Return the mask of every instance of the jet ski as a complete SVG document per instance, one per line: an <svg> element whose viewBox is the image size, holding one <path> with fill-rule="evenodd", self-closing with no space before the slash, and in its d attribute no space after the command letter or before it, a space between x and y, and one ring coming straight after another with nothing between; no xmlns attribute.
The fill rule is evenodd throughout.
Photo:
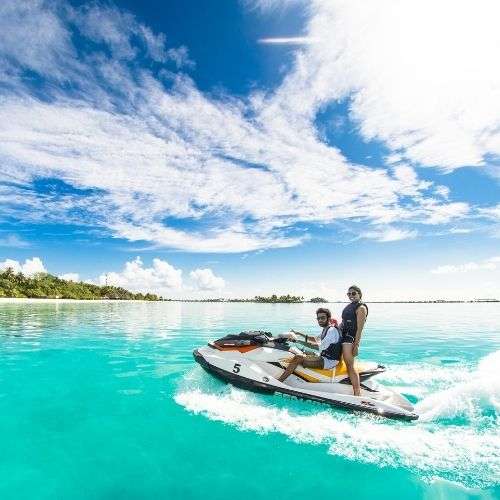
<svg viewBox="0 0 500 500"><path fill-rule="evenodd" d="M331 370L323 369L311 369L300 366L283 382L277 380L295 354L305 354L286 338L274 338L271 333L262 331L249 331L228 335L193 351L194 358L205 370L221 379L238 387L258 392L279 393L300 399L311 400L350 410L358 410L396 419L413 420L419 419L411 403L403 396L373 381L372 377L385 371L385 367L376 363L365 362L357 364L361 385L361 396L354 396L345 363L341 360L339 364Z"/></svg>

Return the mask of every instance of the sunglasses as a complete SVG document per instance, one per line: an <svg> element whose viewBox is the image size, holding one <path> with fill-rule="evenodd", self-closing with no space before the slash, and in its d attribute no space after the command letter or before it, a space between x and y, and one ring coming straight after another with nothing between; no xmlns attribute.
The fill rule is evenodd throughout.
<svg viewBox="0 0 500 500"><path fill-rule="evenodd" d="M358 294L358 292L354 291L352 292L347 292L347 296L354 296Z"/></svg>
<svg viewBox="0 0 500 500"><path fill-rule="evenodd" d="M317 316L317 320L319 321L328 319L327 318L327 316Z"/></svg>

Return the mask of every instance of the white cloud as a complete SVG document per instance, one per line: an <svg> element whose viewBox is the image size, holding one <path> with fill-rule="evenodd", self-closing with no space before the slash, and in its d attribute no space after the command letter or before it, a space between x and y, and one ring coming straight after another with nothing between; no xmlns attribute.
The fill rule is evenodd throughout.
<svg viewBox="0 0 500 500"><path fill-rule="evenodd" d="M485 217L494 221L500 221L500 204L497 204L496 206L484 208L479 209L479 213L480 215Z"/></svg>
<svg viewBox="0 0 500 500"><path fill-rule="evenodd" d="M437 212L446 212L447 218L440 217L441 221L452 220L455 214L440 202L420 200L421 191L428 186L412 176L392 178L383 171L349 166L336 151L318 143L304 140L304 134L285 140L270 134L264 137L262 133L245 122L236 108L221 109L188 87L179 87L178 93L188 92L189 96L160 94L158 106L152 104L148 114L161 113L164 105L169 110L161 119L171 121L177 115L178 131L161 128L170 139L166 143L150 130L140 116L121 117L81 106L77 108L33 101L0 105L0 117L9 128L0 128L0 136L4 138L3 153L13 176L29 173L50 177L57 177L79 188L100 190L96 204L89 202L85 209L117 235L134 241L143 240L193 251L242 251L297 245L304 237L288 236L282 229L301 221L310 222L356 217L389 221L419 217L421 221L432 220ZM188 220L203 217L205 213L229 212L231 217L221 217L210 231L188 233L164 226L160 221L167 215ZM61 199L40 202L46 211L62 212ZM408 209L399 203L399 195L417 196ZM241 162L250 162L268 166L260 170L242 167ZM33 130L33 123L39 123L43 116L44 129ZM69 204L82 203L81 197L66 198ZM237 220L248 216L252 222L243 225ZM314 170L304 171L303 164L315 165Z"/></svg>
<svg viewBox="0 0 500 500"><path fill-rule="evenodd" d="M121 272L109 272L100 275L97 281L98 285L111 285L121 287L134 292L153 292L161 295L165 295L174 290L179 290L182 286L182 270L176 268L167 262L157 258L153 259L153 267L145 268L140 256L132 261L127 262Z"/></svg>
<svg viewBox="0 0 500 500"><path fill-rule="evenodd" d="M38 273L47 273L42 261L39 257L34 257L31 259L26 259L24 264L16 260L8 259L0 263L0 269L3 270L10 268L16 273L20 272L27 276L32 276Z"/></svg>
<svg viewBox="0 0 500 500"><path fill-rule="evenodd" d="M468 203L459 202L455 202L443 204L433 199L422 200L423 209L426 209L426 223L434 225L437 224L443 224L448 223L454 220L460 219L466 216L470 210Z"/></svg>
<svg viewBox="0 0 500 500"><path fill-rule="evenodd" d="M262 38L257 41L262 44L278 45L282 44L287 45L305 45L316 42L316 39L309 37L301 37L298 36L294 37L278 37Z"/></svg>
<svg viewBox="0 0 500 500"><path fill-rule="evenodd" d="M306 5L309 3L308 0L242 0L248 7L260 10L262 12L274 11L280 9L296 4L301 5L299 4Z"/></svg>
<svg viewBox="0 0 500 500"><path fill-rule="evenodd" d="M67 273L59 276L59 278L68 281L77 282L81 282L80 277L78 273Z"/></svg>
<svg viewBox="0 0 500 500"><path fill-rule="evenodd" d="M183 284L182 270L176 268L167 262L158 258L154 258L151 267L146 267L140 257L136 257L133 261L126 262L122 271L102 273L94 283L100 285L110 285L122 287L130 291L146 293L150 292L167 297L190 295L195 295L199 291L221 291L226 285L225 280L221 277L215 275L211 268L199 268L191 271L189 275L195 286L188 286Z"/></svg>
<svg viewBox="0 0 500 500"><path fill-rule="evenodd" d="M225 281L222 277L217 277L210 268L206 268L202 269L197 269L190 272L190 276L194 281L197 289L204 291L213 290L220 290L225 287Z"/></svg>
<svg viewBox="0 0 500 500"><path fill-rule="evenodd" d="M95 42L105 44L112 50L114 57L129 59L136 57L136 48L131 44L130 35L134 32L135 22L134 17L128 13L123 13L116 9L109 7L99 6L95 5L84 6L82 10L74 10L72 13L73 20L78 26L83 35Z"/></svg>
<svg viewBox="0 0 500 500"><path fill-rule="evenodd" d="M26 248L30 246L29 242L25 241L18 236L14 234L10 234L3 238L0 238L0 246L4 247L19 248Z"/></svg>
<svg viewBox="0 0 500 500"><path fill-rule="evenodd" d="M385 51L368 65L374 45L381 43L363 11L365 3L313 2L307 36L318 41L297 51L295 67L277 90L266 95L257 92L245 100L224 96L216 98L201 93L190 78L180 73L165 73L157 77L137 64L136 51L146 52L156 63L169 59L179 66L187 56L183 48L165 49L165 38L137 22L133 16L97 4L64 14L43 3L30 2L30 13L34 19L46 19L47 33L35 42L46 51L16 53L31 25L23 22L26 12L9 0L0 9L0 30L9 23L19 25L0 46L0 58L20 72L25 67L46 77L48 99L41 103L21 80L14 89L0 90L0 156L4 178L15 179L19 187L0 188L0 200L7 214L22 220L54 220L102 227L116 237L190 251L207 252L240 252L297 245L308 237L293 230L298 223L320 223L352 218L371 224L445 224L468 215L471 207L464 203L449 203L442 199L445 192L438 187L439 200L433 198L433 184L420 180L412 167L403 163L389 171L350 164L338 150L320 141L313 121L321 106L352 95L352 109L366 136L384 138L378 104L364 111L362 104L373 101L374 85L390 85L380 89L382 101L389 99L393 85L388 78L401 69L401 59L389 57ZM40 194L30 189L34 179L53 176L86 194ZM76 57L70 34L76 24L83 35L108 48ZM389 230L375 237L383 242L415 236L416 230ZM397 5L386 1L375 18L375 25L384 27L383 13ZM164 220L173 218L196 230L172 228ZM408 158L411 145L392 147L401 158ZM391 141L397 142L405 129L390 130ZM387 120L402 110L394 104L388 108ZM259 2L260 8L270 8L272 2ZM410 111L422 103L411 101ZM367 41L356 35L367 31ZM386 35L394 37L394 26ZM68 95L68 86L77 90Z"/></svg>
<svg viewBox="0 0 500 500"><path fill-rule="evenodd" d="M182 45L181 47L169 49L166 54L166 58L174 62L177 68L192 69L196 66L195 62L190 58L188 48Z"/></svg>
<svg viewBox="0 0 500 500"><path fill-rule="evenodd" d="M434 189L435 193L440 196L444 198L444 199L448 199L450 194L450 189L446 186L436 186Z"/></svg>
<svg viewBox="0 0 500 500"><path fill-rule="evenodd" d="M497 262L500 262L500 257L493 257L481 262L469 262L464 264L454 265L443 265L431 270L431 273L436 274L450 274L472 272L476 271L489 270L493 270L497 268Z"/></svg>
<svg viewBox="0 0 500 500"><path fill-rule="evenodd" d="M393 154L389 154L385 159L386 164L396 164L402 161L404 159L403 158L400 154L396 153L391 153Z"/></svg>
<svg viewBox="0 0 500 500"><path fill-rule="evenodd" d="M71 43L71 35L69 31L55 9L44 8L43 2L36 0L26 0L22 2L6 1L0 2L0 24L2 35L0 39L0 81L5 79L8 85L10 79L19 74L19 67L29 69L42 75L48 75L57 79L62 76L62 72L67 73L79 65L74 63L76 54Z"/></svg>
<svg viewBox="0 0 500 500"><path fill-rule="evenodd" d="M189 232L165 227L158 223L144 221L141 225L118 221L110 226L116 233L130 241L153 241L161 245L193 252L214 252L221 253L251 251L267 248L282 248L294 246L300 243L304 238L288 238L266 234L246 234L245 229L237 226L229 227L223 230L216 229L203 233Z"/></svg>
<svg viewBox="0 0 500 500"><path fill-rule="evenodd" d="M456 2L452 0L433 1L389 0L378 2L331 0L311 0L309 10L311 14L305 36L319 40L298 53L295 69L287 78L278 96L280 107L297 108L306 116L316 112L319 106L339 99L350 98L351 117L358 123L364 138L382 140L395 154L424 166L452 169L467 165L482 166L486 154L500 154L500 116L496 105L500 100L500 67L496 64L500 35L496 22L500 14L500 4L492 0Z"/></svg>
<svg viewBox="0 0 500 500"><path fill-rule="evenodd" d="M85 280L86 283L95 284L102 286L109 285L121 287L134 292L153 293L167 297L178 296L199 291L219 291L226 287L225 279L215 275L211 268L199 268L190 272L190 277L194 283L195 287L184 286L182 277L183 271L174 267L166 261L158 258L154 258L151 267L146 267L140 257L136 257L135 259L126 263L121 271L104 273L94 280ZM21 272L27 276L32 276L38 273L47 273L42 261L38 256L31 259L26 259L24 263L11 259L0 262L0 271L11 267L15 273ZM59 278L69 281L78 282L82 281L79 273L67 273L59 275Z"/></svg>
<svg viewBox="0 0 500 500"><path fill-rule="evenodd" d="M390 227L385 228L380 228L376 230L363 233L359 236L362 238L371 239L381 242L389 242L398 241L406 239L414 239L417 235L417 231L413 230L408 230Z"/></svg>

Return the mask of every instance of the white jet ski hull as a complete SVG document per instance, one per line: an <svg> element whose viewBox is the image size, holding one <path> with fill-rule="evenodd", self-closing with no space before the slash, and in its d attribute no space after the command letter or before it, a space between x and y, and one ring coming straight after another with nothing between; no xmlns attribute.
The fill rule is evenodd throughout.
<svg viewBox="0 0 500 500"><path fill-rule="evenodd" d="M358 410L392 418L407 420L414 420L418 418L410 402L396 392L367 380L371 375L382 372L383 368L375 364L367 365L370 369L360 373L362 384L362 391L361 396L354 396L348 377L344 376L334 377L327 383L314 383L306 381L293 373L285 382L281 382L277 379L283 372L282 360L293 355L293 352L263 347L254 347L251 352L241 352L237 350L220 350L213 344L194 350L194 358L204 369L221 379L234 385L252 391L272 393L280 393L297 398L315 401L350 410Z"/></svg>

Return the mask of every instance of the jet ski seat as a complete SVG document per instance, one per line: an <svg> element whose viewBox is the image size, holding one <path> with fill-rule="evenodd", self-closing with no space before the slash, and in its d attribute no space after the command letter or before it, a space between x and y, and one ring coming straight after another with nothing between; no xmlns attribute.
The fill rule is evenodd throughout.
<svg viewBox="0 0 500 500"><path fill-rule="evenodd" d="M315 372L324 377L331 377L329 378L337 377L340 375L347 375L347 366L345 363L344 358L340 358L339 364L334 368L330 370L323 370L319 368L308 368L313 372ZM363 363L359 363L355 363L358 373L363 371L367 367Z"/></svg>
<svg viewBox="0 0 500 500"><path fill-rule="evenodd" d="M316 372L324 377L327 377L332 378L336 376L342 375L347 373L347 367L343 359L342 357L339 362L334 368L330 369L312 369L310 370Z"/></svg>

